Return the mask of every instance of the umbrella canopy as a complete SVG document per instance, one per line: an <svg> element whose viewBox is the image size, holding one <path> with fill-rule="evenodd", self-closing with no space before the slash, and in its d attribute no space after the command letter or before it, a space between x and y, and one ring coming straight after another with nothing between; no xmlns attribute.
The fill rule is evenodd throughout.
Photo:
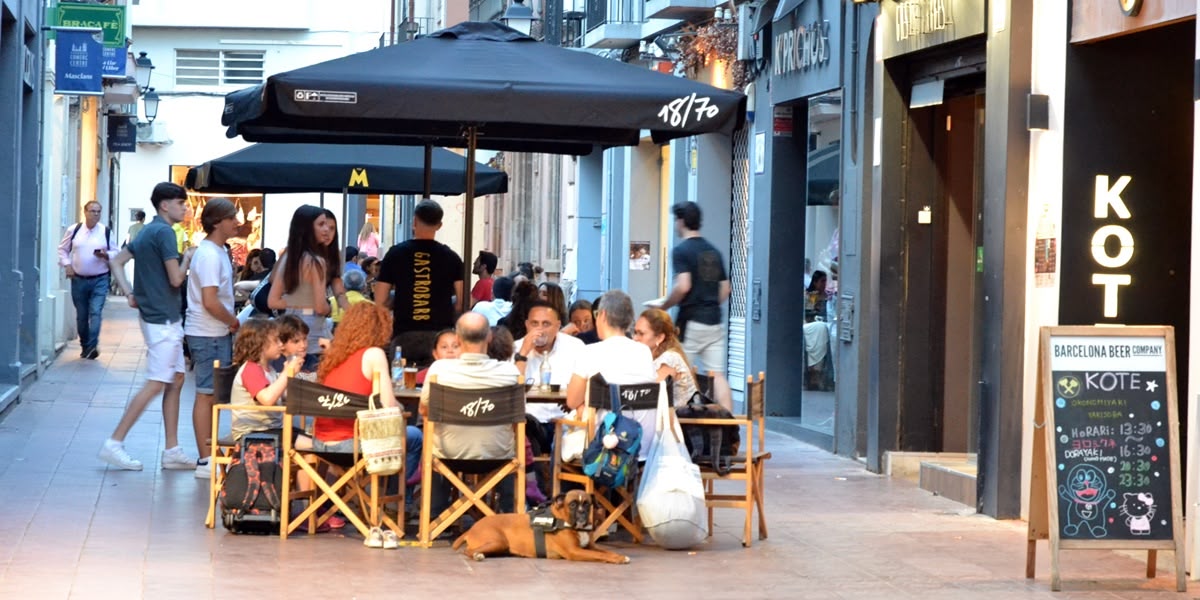
<svg viewBox="0 0 1200 600"><path fill-rule="evenodd" d="M239 135L250 141L273 141L465 146L464 127L477 127L479 148L585 154L594 146L636 145L647 129L655 142L711 132L731 133L744 123L745 95L575 50L544 44L501 24L466 22L410 42L372 50L271 76L264 84L227 95L222 121L231 137Z"/></svg>
<svg viewBox="0 0 1200 600"><path fill-rule="evenodd" d="M225 156L211 160L187 172L186 187L199 191L217 193L292 193L317 192L375 194L424 194L425 153L420 147L330 144L279 144L263 143L253 145ZM432 148L431 194L458 195L465 192L466 158L442 148ZM476 163L474 196L507 192L508 178L504 172Z"/></svg>

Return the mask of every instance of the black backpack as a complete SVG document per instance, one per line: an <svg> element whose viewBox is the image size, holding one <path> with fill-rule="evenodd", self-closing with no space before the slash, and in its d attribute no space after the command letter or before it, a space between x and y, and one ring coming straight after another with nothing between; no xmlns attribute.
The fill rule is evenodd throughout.
<svg viewBox="0 0 1200 600"><path fill-rule="evenodd" d="M240 454L229 467L219 496L224 527L233 533L274 534L279 531L281 522L281 505L282 469L279 463L279 442L275 435L263 433L249 433L241 439Z"/></svg>
<svg viewBox="0 0 1200 600"><path fill-rule="evenodd" d="M698 465L710 466L722 477L731 470L732 457L737 456L740 446L740 427L734 424L728 425L699 425L681 424L685 441L693 462ZM687 418L702 419L734 419L733 415L729 411L700 392L696 392L686 405L676 408L676 417L683 419Z"/></svg>

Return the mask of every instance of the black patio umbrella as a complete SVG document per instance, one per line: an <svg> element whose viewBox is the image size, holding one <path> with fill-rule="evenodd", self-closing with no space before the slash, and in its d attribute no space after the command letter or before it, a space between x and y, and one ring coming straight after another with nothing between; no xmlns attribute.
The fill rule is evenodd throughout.
<svg viewBox="0 0 1200 600"><path fill-rule="evenodd" d="M250 141L426 145L467 147L468 167L472 166L475 148L582 154L594 148L638 144L645 130L657 144L685 136L717 132L730 134L744 123L745 95L579 51L546 45L501 24L468 22L398 45L368 51L271 76L264 84L227 95L222 121L230 138L239 135ZM470 255L473 171L467 168L465 254ZM469 280L470 266L465 264L464 277Z"/></svg>
<svg viewBox="0 0 1200 600"><path fill-rule="evenodd" d="M442 148L431 148L430 179L426 184L425 153L419 147L334 144L306 144L260 143L206 162L188 170L186 182L188 188L211 193L293 193L316 192L378 194L419 194L428 189L429 193L441 195L459 195L465 192L466 158ZM505 173L482 164L476 164L475 196L507 192L508 179Z"/></svg>

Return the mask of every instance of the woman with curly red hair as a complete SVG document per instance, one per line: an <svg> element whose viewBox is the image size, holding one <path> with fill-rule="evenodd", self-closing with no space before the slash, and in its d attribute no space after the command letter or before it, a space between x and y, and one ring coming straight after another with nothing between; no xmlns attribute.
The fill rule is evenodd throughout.
<svg viewBox="0 0 1200 600"><path fill-rule="evenodd" d="M669 377L673 377L673 400L676 407L686 404L698 390L692 370L678 338L675 326L669 314L661 309L653 308L644 311L639 317L635 324L633 339L648 346L651 350L659 382Z"/></svg>
<svg viewBox="0 0 1200 600"><path fill-rule="evenodd" d="M398 406L390 376L390 366L383 348L389 343L392 330L392 316L388 310L372 303L352 304L346 312L329 346L323 354L317 370L317 378L323 385L344 391L364 395L371 395L373 378L380 377L379 399L384 407ZM312 448L318 451L349 453L353 451L354 419L317 418L314 424ZM422 438L421 430L409 424L406 434L407 443L405 455L407 477L416 473L421 458Z"/></svg>

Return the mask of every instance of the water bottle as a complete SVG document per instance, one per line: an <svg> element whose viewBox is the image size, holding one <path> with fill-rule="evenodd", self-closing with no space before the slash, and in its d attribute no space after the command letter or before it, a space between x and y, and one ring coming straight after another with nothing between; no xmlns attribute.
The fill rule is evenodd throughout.
<svg viewBox="0 0 1200 600"><path fill-rule="evenodd" d="M552 375L547 355L542 354L541 361L539 367L539 378L541 385L541 391L549 391L551 383L551 375Z"/></svg>
<svg viewBox="0 0 1200 600"><path fill-rule="evenodd" d="M401 346L397 345L395 349L394 357L391 366L391 378L394 383L403 381L404 362L402 356Z"/></svg>

